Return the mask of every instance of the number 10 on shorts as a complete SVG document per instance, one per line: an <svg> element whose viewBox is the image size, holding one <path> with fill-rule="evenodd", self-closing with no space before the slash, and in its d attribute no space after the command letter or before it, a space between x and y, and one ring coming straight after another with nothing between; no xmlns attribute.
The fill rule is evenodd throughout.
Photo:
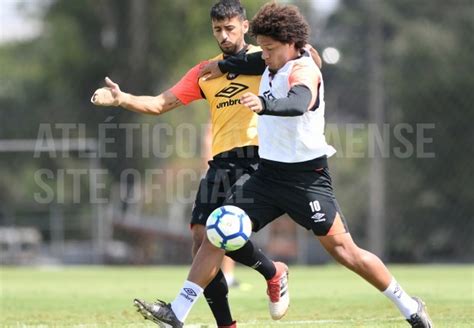
<svg viewBox="0 0 474 328"><path fill-rule="evenodd" d="M318 200L314 200L314 201L309 202L309 206L310 206L312 212L317 212L321 210L321 208L320 204Z"/></svg>

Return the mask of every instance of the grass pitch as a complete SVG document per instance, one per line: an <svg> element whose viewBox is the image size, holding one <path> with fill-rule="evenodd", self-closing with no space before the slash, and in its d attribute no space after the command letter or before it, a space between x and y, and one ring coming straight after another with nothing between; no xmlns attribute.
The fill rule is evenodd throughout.
<svg viewBox="0 0 474 328"><path fill-rule="evenodd" d="M158 297L171 302L187 275L187 267L165 267L76 267L54 268L18 268L0 267L0 327L157 327L152 322L142 320L132 307L132 299L137 296L150 301ZM248 268L238 267L236 274L241 283L241 288L231 289L229 297L234 316L242 327L409 327L392 304L381 294L354 274L339 266L326 266L306 267L290 266L290 286L291 304L288 314L279 322L272 321L267 311L266 285L260 276ZM422 297L426 303L436 327L474 327L474 266L389 266L397 279L410 294ZM202 297L194 307L185 327L216 327L205 301Z"/></svg>

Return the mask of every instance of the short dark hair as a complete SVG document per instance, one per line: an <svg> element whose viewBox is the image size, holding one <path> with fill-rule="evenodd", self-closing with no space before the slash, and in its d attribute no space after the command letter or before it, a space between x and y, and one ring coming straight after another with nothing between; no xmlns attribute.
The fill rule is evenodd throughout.
<svg viewBox="0 0 474 328"><path fill-rule="evenodd" d="M282 43L295 43L295 47L299 49L303 48L308 41L310 30L309 25L297 7L292 5L281 5L274 3L270 3L263 6L254 17L251 22L250 32L254 36L261 35L270 37Z"/></svg>
<svg viewBox="0 0 474 328"><path fill-rule="evenodd" d="M212 20L216 20L221 21L219 20L229 19L238 16L241 20L246 20L246 10L242 6L239 0L221 0L213 5L210 12L210 16Z"/></svg>

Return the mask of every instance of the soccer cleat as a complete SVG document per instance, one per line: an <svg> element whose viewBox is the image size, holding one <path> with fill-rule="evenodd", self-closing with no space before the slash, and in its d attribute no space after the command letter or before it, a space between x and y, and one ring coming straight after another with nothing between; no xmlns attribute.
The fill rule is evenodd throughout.
<svg viewBox="0 0 474 328"><path fill-rule="evenodd" d="M236 321L233 321L231 325L224 326L220 325L219 324L218 328L237 328L237 324Z"/></svg>
<svg viewBox="0 0 474 328"><path fill-rule="evenodd" d="M289 302L288 275L288 269L287 265L281 262L274 262L276 269L276 273L274 277L267 281L267 293L269 297L269 308L270 314L273 320L278 320L282 318L287 312L289 306Z"/></svg>
<svg viewBox="0 0 474 328"><path fill-rule="evenodd" d="M418 304L418 308L417 312L411 315L409 319L407 319L408 323L410 324L412 328L432 328L434 327L430 318L428 314L427 309L424 302L419 298L417 297L412 297Z"/></svg>
<svg viewBox="0 0 474 328"><path fill-rule="evenodd" d="M171 308L171 305L160 300L157 300L157 302L151 304L139 299L134 299L134 304L140 314L142 314L145 319L152 321L157 324L161 328L181 328L185 325L180 321L179 321Z"/></svg>

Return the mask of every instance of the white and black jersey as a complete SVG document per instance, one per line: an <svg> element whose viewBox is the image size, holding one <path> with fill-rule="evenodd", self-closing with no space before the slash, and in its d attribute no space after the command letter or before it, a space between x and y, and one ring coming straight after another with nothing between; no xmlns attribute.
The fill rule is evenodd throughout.
<svg viewBox="0 0 474 328"><path fill-rule="evenodd" d="M259 153L261 158L273 161L288 163L304 162L324 156L330 158L336 151L333 147L327 144L324 133L325 119L324 85L320 70L309 56L303 56L297 59L287 62L276 74L272 74L268 68L264 72L260 85L259 95L262 99L265 109L258 119Z"/></svg>

